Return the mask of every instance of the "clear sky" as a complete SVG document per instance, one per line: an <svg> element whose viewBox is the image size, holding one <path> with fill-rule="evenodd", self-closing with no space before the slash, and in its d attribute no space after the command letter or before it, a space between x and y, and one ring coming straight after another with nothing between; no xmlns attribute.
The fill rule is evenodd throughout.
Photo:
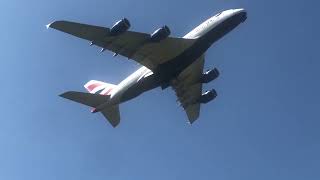
<svg viewBox="0 0 320 180"><path fill-rule="evenodd" d="M1 109L0 122L0 180L72 180L130 180L134 179L147 180L273 180L320 180L320 89L319 34L320 30L318 9L320 5L319 1L285 0L281 1L249 0L212 0L182 1L163 0L159 1L129 0L108 1L104 0L77 1L55 0L31 0L27 1L8 0L0 2L0 50ZM116 20L125 17L131 20L132 30L146 32L152 32L157 28L165 24L171 28L172 36L182 36L206 19L222 10L240 7L248 10L248 20L213 46L206 54L206 68L217 67L222 72L219 79L205 86L204 90L214 88L218 91L218 98L206 106L202 106L201 118L192 126L188 125L186 116L176 103L176 97L171 89L164 90L156 89L120 106L122 118L120 126L115 129L99 114L91 114L88 108L61 98L57 95L68 90L85 91L83 86L88 80L95 79L117 84L140 66L121 57L113 58L111 53L105 52L100 55L98 47L90 47L88 42L67 35L57 31L45 29L45 25L55 20L68 20L110 27Z"/></svg>

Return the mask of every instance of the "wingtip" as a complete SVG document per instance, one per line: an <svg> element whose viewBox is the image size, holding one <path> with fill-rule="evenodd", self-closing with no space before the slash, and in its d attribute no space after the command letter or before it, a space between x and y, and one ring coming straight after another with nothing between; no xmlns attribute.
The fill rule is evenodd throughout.
<svg viewBox="0 0 320 180"><path fill-rule="evenodd" d="M190 118L189 121L186 122L191 126L193 125L198 118L199 117L195 118Z"/></svg>
<svg viewBox="0 0 320 180"><path fill-rule="evenodd" d="M117 128L120 123L121 122L117 122L115 123L111 123L111 124L113 128Z"/></svg>
<svg viewBox="0 0 320 180"><path fill-rule="evenodd" d="M64 22L62 21L54 21L44 26L48 29L51 28L55 28L59 23L60 22Z"/></svg>
<svg viewBox="0 0 320 180"><path fill-rule="evenodd" d="M193 125L194 121L188 121L187 124L189 124L191 127Z"/></svg>
<svg viewBox="0 0 320 180"><path fill-rule="evenodd" d="M51 23L50 23L44 26L46 26L46 29L49 29L51 26L53 22Z"/></svg>
<svg viewBox="0 0 320 180"><path fill-rule="evenodd" d="M66 98L67 95L71 93L68 91L69 92L65 92L63 93L58 95L59 97Z"/></svg>

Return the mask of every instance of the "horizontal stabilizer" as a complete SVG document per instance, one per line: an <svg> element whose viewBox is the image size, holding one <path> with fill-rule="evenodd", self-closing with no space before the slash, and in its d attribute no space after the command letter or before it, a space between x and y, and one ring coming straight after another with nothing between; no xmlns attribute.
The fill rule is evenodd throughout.
<svg viewBox="0 0 320 180"><path fill-rule="evenodd" d="M81 92L69 91L70 92L66 92L60 95L62 97L70 100L73 101L89 106L94 108L104 103L109 100L109 96L101 95L97 94L93 94Z"/></svg>

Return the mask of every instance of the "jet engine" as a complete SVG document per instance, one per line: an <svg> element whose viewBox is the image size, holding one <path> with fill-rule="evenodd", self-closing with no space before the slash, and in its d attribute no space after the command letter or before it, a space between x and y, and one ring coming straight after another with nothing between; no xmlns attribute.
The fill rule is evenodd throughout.
<svg viewBox="0 0 320 180"><path fill-rule="evenodd" d="M112 36L116 36L121 34L127 31L130 27L131 26L129 20L125 18L122 18L124 19L118 21L114 24L110 30L110 35Z"/></svg>
<svg viewBox="0 0 320 180"><path fill-rule="evenodd" d="M164 26L158 29L150 35L150 40L153 42L160 42L162 40L166 39L171 33L171 32L168 26L164 25L166 26Z"/></svg>
<svg viewBox="0 0 320 180"><path fill-rule="evenodd" d="M200 79L200 82L203 83L208 83L216 79L217 77L218 79L219 74L220 74L217 68L214 68L214 69L206 71L207 72L203 73Z"/></svg>
<svg viewBox="0 0 320 180"><path fill-rule="evenodd" d="M217 94L217 93L214 89L210 91L207 91L200 96L199 101L201 103L205 104L211 101L216 98Z"/></svg>

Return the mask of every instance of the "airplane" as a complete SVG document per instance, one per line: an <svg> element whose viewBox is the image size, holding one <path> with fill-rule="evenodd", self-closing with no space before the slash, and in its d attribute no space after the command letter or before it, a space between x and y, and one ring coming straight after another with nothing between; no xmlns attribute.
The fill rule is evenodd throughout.
<svg viewBox="0 0 320 180"><path fill-rule="evenodd" d="M90 45L94 45L102 48L101 52L108 50L114 52L113 56L121 55L142 65L138 70L122 81L117 85L95 80L90 81L84 85L88 93L83 92L69 91L59 95L62 97L93 108L91 112L94 113L101 112L114 128L120 123L120 117L119 104L123 103L136 97L145 92L158 87L165 89L171 86L178 98L178 101L185 111L190 124L194 123L198 118L200 114L200 106L209 102L216 98L217 93L214 89L202 93L202 87L203 83L208 83L218 78L220 73L216 68L203 72L205 57L205 53L212 45L247 19L247 13L245 9L230 9L217 14L205 21L183 37L170 37L171 32L168 26L164 26L151 33L152 34L129 31L130 23L128 19L124 18L118 21L110 28L84 24L67 21L56 21L47 25L47 28L52 28L86 40L90 41Z"/></svg>

